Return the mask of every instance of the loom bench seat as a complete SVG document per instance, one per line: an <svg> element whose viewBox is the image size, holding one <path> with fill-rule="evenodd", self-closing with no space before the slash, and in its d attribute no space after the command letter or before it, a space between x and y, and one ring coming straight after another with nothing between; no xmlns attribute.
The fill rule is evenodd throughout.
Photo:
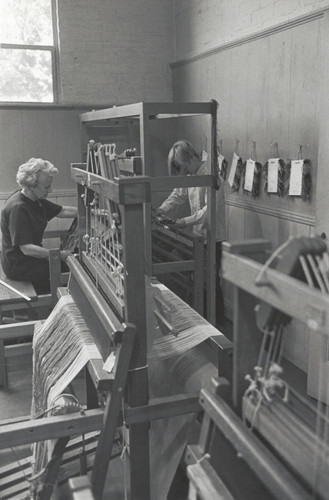
<svg viewBox="0 0 329 500"><path fill-rule="evenodd" d="M5 311L13 311L18 308L25 307L33 301L37 301L37 294L31 282L11 280L6 277L1 266L0 267L0 324L3 323L3 316ZM0 386L7 386L7 380L4 338L0 338ZM13 291L6 287L3 283L5 283L9 285L31 299L29 302L27 300Z"/></svg>
<svg viewBox="0 0 329 500"><path fill-rule="evenodd" d="M19 292L29 297L33 301L37 301L37 295L34 287L31 282L25 281L21 281L11 280L7 278L3 271L2 267L0 265L0 280L5 283L17 290ZM7 305L13 305L18 304L25 303L28 301L1 283L0 284L0 312L1 316L0 321L2 320L2 306ZM7 310L9 309L5 308Z"/></svg>
<svg viewBox="0 0 329 500"><path fill-rule="evenodd" d="M55 249L51 251L50 259L51 291L49 294L37 295L34 287L31 282L11 280L7 278L1 266L0 267L0 363L0 387L5 387L8 385L6 365L6 359L9 354L9 346L5 346L5 340L9 340L9 338L4 338L1 331L1 325L4 323L12 323L21 324L22 318L17 319L14 313L13 317L5 318L5 313L22 310L28 313L28 319L34 320L39 318L38 311L50 311L56 302L56 291L57 287L63 280L67 281L67 273L61 275L60 266L59 249ZM17 352L20 350L25 353L26 349L31 350L30 343L24 343L24 339L22 339L22 346L16 345L11 346L13 351ZM10 340L15 340L23 337L18 330L11 332ZM19 292L32 300L28 300L6 287L5 284L9 285ZM26 323L30 323L27 319Z"/></svg>

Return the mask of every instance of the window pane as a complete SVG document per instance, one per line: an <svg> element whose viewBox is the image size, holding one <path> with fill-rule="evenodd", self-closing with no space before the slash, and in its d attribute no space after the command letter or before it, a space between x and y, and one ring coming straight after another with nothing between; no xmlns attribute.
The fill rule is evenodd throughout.
<svg viewBox="0 0 329 500"><path fill-rule="evenodd" d="M52 15L51 0L0 0L0 43L9 43L35 45L35 44L44 45L53 45Z"/></svg>
<svg viewBox="0 0 329 500"><path fill-rule="evenodd" d="M2 70L0 81L0 101L25 102L54 102L52 83L52 63L50 51L34 50L8 49L0 49L0 66Z"/></svg>

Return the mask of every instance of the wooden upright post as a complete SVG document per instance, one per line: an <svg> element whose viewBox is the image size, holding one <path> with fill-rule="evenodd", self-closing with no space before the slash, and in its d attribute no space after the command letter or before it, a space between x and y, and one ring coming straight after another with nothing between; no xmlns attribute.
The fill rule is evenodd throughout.
<svg viewBox="0 0 329 500"><path fill-rule="evenodd" d="M147 405L149 400L148 385L147 354L147 342L146 307L144 237L143 224L143 204L131 204L122 207L124 233L123 238L125 277L125 309L127 313L126 321L132 322L136 327L136 340L133 352L128 379L128 406L133 407ZM137 424L131 425L129 429L130 482L131 500L146 500L150 498L150 474L149 451L149 422L144 422Z"/></svg>

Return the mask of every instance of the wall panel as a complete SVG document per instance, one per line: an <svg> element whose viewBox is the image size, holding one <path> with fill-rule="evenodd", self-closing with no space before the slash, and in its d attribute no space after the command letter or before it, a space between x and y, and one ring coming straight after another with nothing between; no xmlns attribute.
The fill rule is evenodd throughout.
<svg viewBox="0 0 329 500"><path fill-rule="evenodd" d="M82 161L82 152L81 135L79 119L80 109L42 109L22 107L18 109L0 109L0 148L1 154L0 177L0 195L2 199L18 187L15 179L18 166L32 157L39 157L50 160L60 171L59 175L54 178L53 189L66 191L74 188L70 175L70 163Z"/></svg>
<svg viewBox="0 0 329 500"><path fill-rule="evenodd" d="M312 174L313 188L311 201L305 202L299 197L280 197L275 194L268 195L265 191L265 177L263 172L260 196L254 200L240 188L239 193L234 193L227 187L227 204L243 207L248 213L251 202L253 212L281 212L278 221L271 216L267 222L270 228L273 223L276 229L269 232L274 247L280 244L287 235L285 220L291 211L292 225L301 223L314 227L316 210L316 199L315 194L317 163L317 143L319 96L319 73L320 69L319 38L323 23L322 17L309 17L296 24L292 20L290 28L287 22L281 27L235 42L231 45L219 47L207 54L172 64L174 100L207 100L214 98L219 102L218 119L219 137L222 141L224 155L230 163L238 140L238 152L244 161L251 157L253 140L256 144L256 158L263 166L274 153L273 144L277 142L280 156L286 161L297 158L300 144L302 147L303 157L311 160L313 170ZM256 238L262 236L261 226L253 225L256 220L254 214L245 220L246 225L237 239L243 238L245 234L254 234ZM191 88L186 81L187 77L194 82L194 77L199 78L200 66L202 78L201 90L197 85L191 96Z"/></svg>
<svg viewBox="0 0 329 500"><path fill-rule="evenodd" d="M274 154L273 144L278 142L279 156L286 161L297 158L300 144L304 158L310 159L312 164L312 193L310 201L304 201L299 197L280 196L265 193L265 177L263 173L259 198L254 199L241 188L235 193L226 185L228 240L232 241L253 238L264 238L270 240L274 249L292 236L312 236L316 233L317 201L316 196L318 163L319 135L323 138L322 151L327 150L324 134L319 134L321 128L327 130L328 116L320 110L327 109L327 85L322 81L323 89L321 94L321 75L328 75L322 64L327 64L328 33L325 8L322 13L311 14L301 18L292 17L281 25L252 32L252 26L249 27L249 35L241 39L232 37L230 41L210 50L172 64L174 100L185 100L185 83L188 89L188 98L196 101L214 98L219 102L218 117L219 138L223 144L223 153L230 164L238 140L238 152L244 161L251 155L251 140L256 142L257 161L264 165ZM308 343L308 332L294 322L288 329L285 355L303 369L307 371ZM191 96L191 88L186 81L187 74L192 81L197 71L199 79L200 65L202 77L201 90L195 87ZM226 311L230 316L232 304L232 289L229 284L224 282ZM321 221L325 220L324 213L325 203L321 202ZM179 50L187 47L188 43L182 41ZM327 175L321 172L321 179L328 179ZM200 10L200 16L206 16L206 12ZM321 168L325 170L327 166L322 162ZM185 16L189 10L185 3ZM224 11L223 16L228 16L228 11ZM194 12L194 2L190 12ZM324 192L322 184L319 189Z"/></svg>

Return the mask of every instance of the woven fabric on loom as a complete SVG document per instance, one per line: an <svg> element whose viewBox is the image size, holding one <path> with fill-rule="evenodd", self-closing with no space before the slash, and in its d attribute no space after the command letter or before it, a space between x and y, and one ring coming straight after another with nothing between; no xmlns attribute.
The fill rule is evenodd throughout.
<svg viewBox="0 0 329 500"><path fill-rule="evenodd" d="M33 387L31 417L37 418L51 408L56 397L60 395L73 380L90 359L100 359L101 357L91 334L71 296L67 295L61 298L46 321L40 326L36 328L33 341ZM45 446L41 443L35 447L35 464L34 471L38 472L45 465L47 451Z"/></svg>
<svg viewBox="0 0 329 500"><path fill-rule="evenodd" d="M147 284L148 323L151 325L148 344L150 348L148 358L149 390L150 398L156 398L185 393L198 394L201 389L211 382L212 378L217 375L217 367L212 364L203 352L198 349L197 345L211 336L221 334L216 329L178 297L155 279L151 279ZM167 418L163 418L153 421L150 429L151 483L151 499L167 500L169 489L187 443L196 441L196 437L199 433L199 429L195 424L195 415L191 413ZM156 309L178 333L177 337L171 333L165 335L153 313Z"/></svg>
<svg viewBox="0 0 329 500"><path fill-rule="evenodd" d="M151 286L155 294L161 294L161 298L165 305L160 312L164 315L173 328L178 333L177 337L171 334L167 335L160 334L154 339L152 347L148 355L149 362L155 359L165 359L183 353L199 344L211 336L217 336L221 333L205 319L175 294L161 284L152 284Z"/></svg>

